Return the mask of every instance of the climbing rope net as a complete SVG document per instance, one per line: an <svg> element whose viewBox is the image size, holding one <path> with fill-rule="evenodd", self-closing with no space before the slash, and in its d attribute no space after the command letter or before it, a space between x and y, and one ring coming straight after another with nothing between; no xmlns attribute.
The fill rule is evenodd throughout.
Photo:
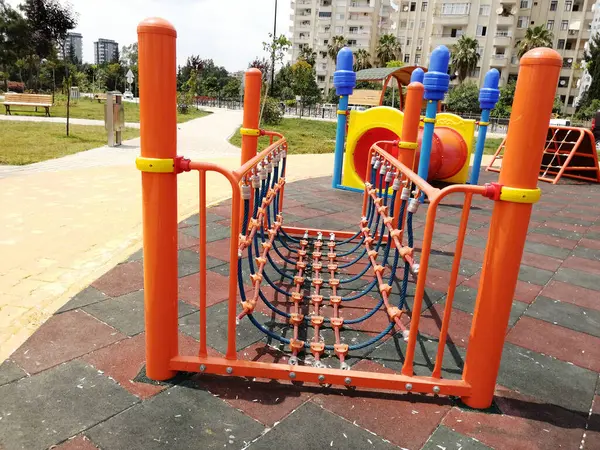
<svg viewBox="0 0 600 450"><path fill-rule="evenodd" d="M290 347L289 365L297 365L302 353L308 351L314 356L313 367L325 367L322 356L327 352L332 352L338 357L341 370L351 368L346 361L348 353L373 345L397 328L407 340L410 333L401 320L402 315L409 313L406 300L409 277L417 277L419 266L414 259L413 216L418 210L420 190L376 152L370 159L369 182L365 183L363 214L356 233L344 239L337 239L334 231L323 237L323 232L290 235L283 227L284 216L282 208L286 172L287 146L284 142L246 173L242 180L243 218L238 250L238 284L242 310L237 317L239 323L245 316L265 335ZM344 327L366 321L382 309L388 314L389 324L376 335L365 341L349 345L343 342L342 335ZM293 335L289 338L266 327L254 315L259 302L263 302L266 307L293 328ZM379 298L362 316L349 319L344 318L344 305L362 298L376 290ZM284 297L292 312L281 309L264 291L267 286ZM365 276L373 278L353 293L344 296L339 293L346 284L361 280ZM248 263L251 294L246 294L243 261ZM279 267L273 256L273 252L277 255L277 259L294 268L294 275ZM322 331L327 328L333 330L334 342L326 343ZM400 283L397 304L392 304L392 289ZM269 275L269 270L287 282L287 289ZM356 264L365 266L353 275L348 274L349 269ZM332 311L330 317L324 317L324 305L329 305ZM308 336L302 341L299 336Z"/></svg>

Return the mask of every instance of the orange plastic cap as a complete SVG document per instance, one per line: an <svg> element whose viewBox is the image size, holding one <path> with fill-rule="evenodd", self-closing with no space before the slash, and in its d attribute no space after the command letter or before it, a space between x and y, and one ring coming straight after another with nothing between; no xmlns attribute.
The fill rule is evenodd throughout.
<svg viewBox="0 0 600 450"><path fill-rule="evenodd" d="M137 33L143 33L162 34L174 37L177 37L177 33L175 27L168 21L164 19L156 17L152 17L143 20L137 27Z"/></svg>
<svg viewBox="0 0 600 450"><path fill-rule="evenodd" d="M526 65L548 65L562 67L563 63L562 56L556 51L550 48L540 47L539 48L535 48L529 51L521 58L519 62L521 66Z"/></svg>

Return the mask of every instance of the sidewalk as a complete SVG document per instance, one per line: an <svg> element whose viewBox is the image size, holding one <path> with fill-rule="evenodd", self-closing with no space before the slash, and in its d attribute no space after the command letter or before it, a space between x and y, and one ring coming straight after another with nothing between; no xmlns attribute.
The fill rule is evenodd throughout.
<svg viewBox="0 0 600 450"><path fill-rule="evenodd" d="M135 169L134 161L139 152L139 139L133 139L120 148L100 148L53 160L16 168L0 168L0 255L0 291L3 295L0 299L0 362L10 354L69 298L139 247L141 239L141 202L140 173ZM229 144L225 139L239 127L241 112L223 112L178 125L179 153L196 160L209 159L228 168L239 167L239 149ZM290 179L331 174L333 155L298 155L290 172ZM198 177L193 172L179 175L179 217L183 218L197 211ZM229 186L222 177L209 173L208 202L214 202L230 196Z"/></svg>
<svg viewBox="0 0 600 450"><path fill-rule="evenodd" d="M35 122L60 123L66 123L66 118L62 117L29 116L0 115L0 121L12 121ZM104 120L98 120L75 118L70 118L69 123L75 125L105 126ZM140 123L126 122L124 126L131 128L140 128Z"/></svg>

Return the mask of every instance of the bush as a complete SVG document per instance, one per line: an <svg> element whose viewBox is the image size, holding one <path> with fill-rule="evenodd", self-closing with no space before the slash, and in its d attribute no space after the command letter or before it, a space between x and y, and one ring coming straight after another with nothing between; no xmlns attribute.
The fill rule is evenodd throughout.
<svg viewBox="0 0 600 450"><path fill-rule="evenodd" d="M276 125L280 124L283 118L282 110L279 101L273 98L267 98L263 99L262 108L262 123L270 125Z"/></svg>
<svg viewBox="0 0 600 450"><path fill-rule="evenodd" d="M177 97L177 109L180 114L186 114L190 111L189 110L192 105L192 97L189 93L185 92L178 92Z"/></svg>
<svg viewBox="0 0 600 450"><path fill-rule="evenodd" d="M594 99L585 107L579 108L573 117L577 120L590 120L595 116L596 111L600 110L600 99Z"/></svg>
<svg viewBox="0 0 600 450"><path fill-rule="evenodd" d="M8 84L8 91L19 93L23 93L25 89L25 84L22 82L9 81Z"/></svg>
<svg viewBox="0 0 600 450"><path fill-rule="evenodd" d="M478 98L479 94L479 89L475 83L467 81L452 88L448 93L446 99L446 104L447 110L456 113L473 113L477 114L480 111Z"/></svg>

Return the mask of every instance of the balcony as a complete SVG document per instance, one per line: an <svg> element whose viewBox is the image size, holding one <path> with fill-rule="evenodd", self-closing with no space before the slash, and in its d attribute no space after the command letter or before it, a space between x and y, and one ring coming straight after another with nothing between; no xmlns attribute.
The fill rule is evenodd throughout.
<svg viewBox="0 0 600 450"><path fill-rule="evenodd" d="M350 2L349 6L348 7L348 12L363 13L373 13L375 10L375 8L370 6L368 2Z"/></svg>
<svg viewBox="0 0 600 450"><path fill-rule="evenodd" d="M330 5L328 6L321 6L317 8L317 13L320 12L327 12L331 13L332 11L332 6Z"/></svg>
<svg viewBox="0 0 600 450"><path fill-rule="evenodd" d="M434 47L440 45L450 46L455 45L460 37L460 35L454 36L449 35L451 34L439 34L435 35L436 34L432 35L432 42L429 44Z"/></svg>
<svg viewBox="0 0 600 450"><path fill-rule="evenodd" d="M463 15L433 14L433 23L443 25L468 25L470 16L468 15Z"/></svg>
<svg viewBox="0 0 600 450"><path fill-rule="evenodd" d="M506 47L511 46L512 42L512 34L509 32L497 32L493 39L493 45L497 47Z"/></svg>
<svg viewBox="0 0 600 450"><path fill-rule="evenodd" d="M508 63L508 59L506 55L504 54L492 54L490 61L490 67L506 67Z"/></svg>
<svg viewBox="0 0 600 450"><path fill-rule="evenodd" d="M319 29L318 32L318 37L323 38L329 37L331 34L331 29L326 30L322 29Z"/></svg>
<svg viewBox="0 0 600 450"><path fill-rule="evenodd" d="M506 16L498 15L496 21L497 19L497 25L500 26L512 26L515 22L515 17L514 15L510 15Z"/></svg>
<svg viewBox="0 0 600 450"><path fill-rule="evenodd" d="M370 25L372 22L371 17L366 16L364 17L354 18L350 17L347 22L347 25L356 25L361 26Z"/></svg>
<svg viewBox="0 0 600 450"><path fill-rule="evenodd" d="M294 42L297 43L308 43L310 40L310 36L307 34L303 35L298 35L293 38Z"/></svg>

